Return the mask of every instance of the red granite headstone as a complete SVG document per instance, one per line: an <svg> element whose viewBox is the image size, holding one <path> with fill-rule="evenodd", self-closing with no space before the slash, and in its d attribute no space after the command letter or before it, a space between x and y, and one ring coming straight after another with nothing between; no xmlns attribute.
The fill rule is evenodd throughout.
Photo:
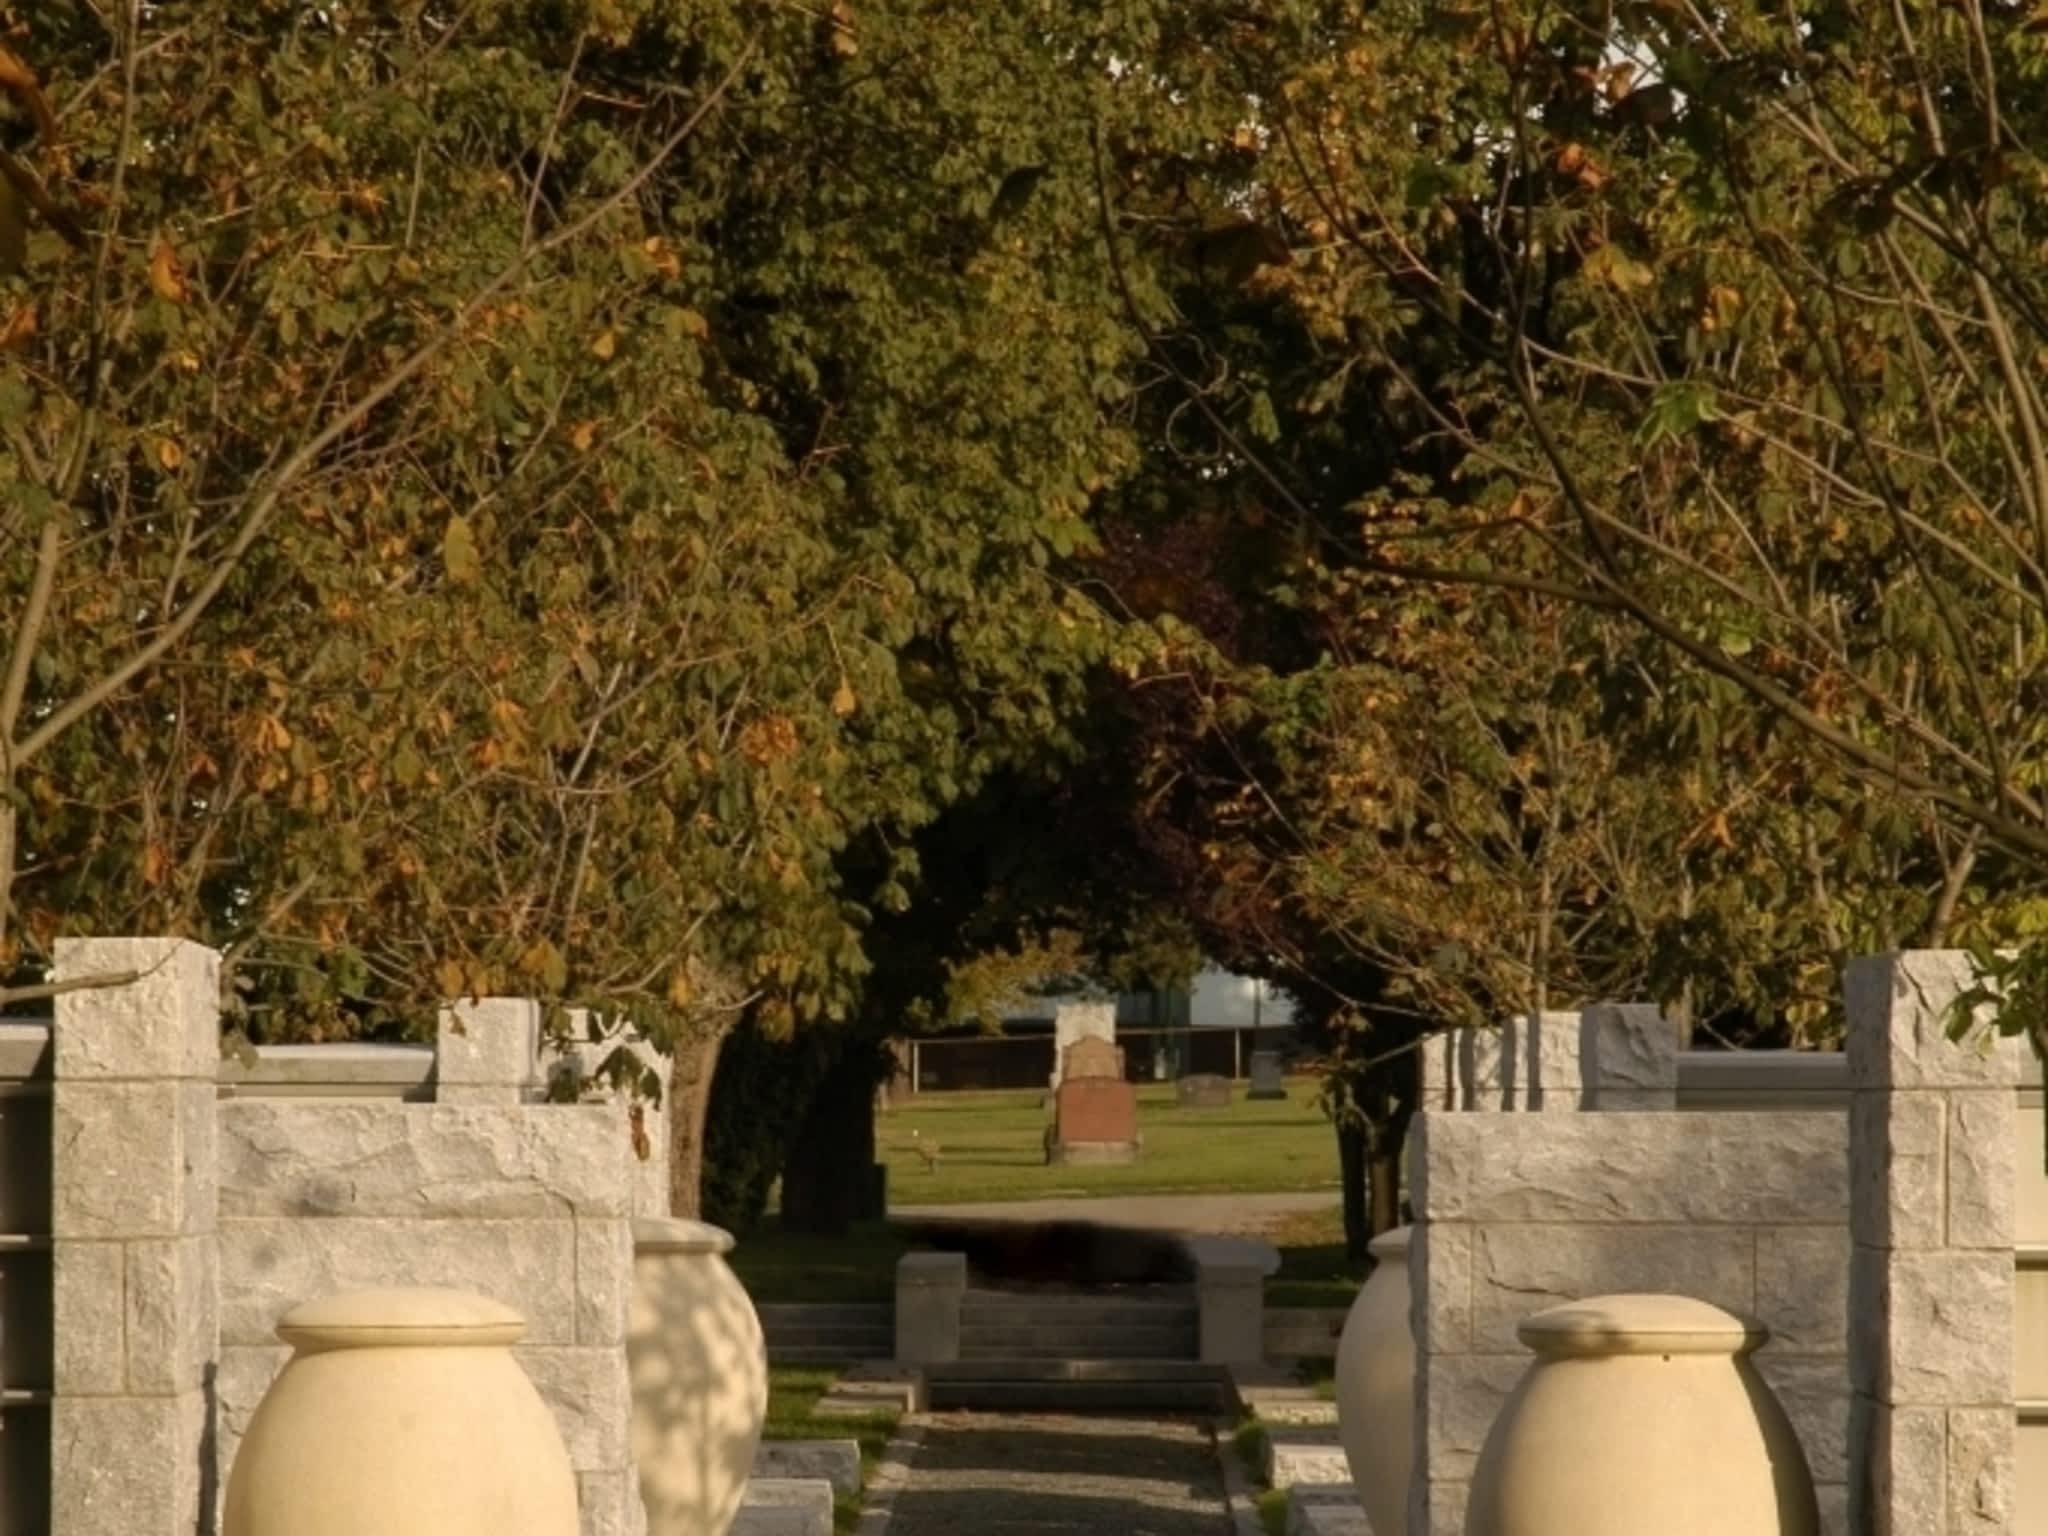
<svg viewBox="0 0 2048 1536"><path fill-rule="evenodd" d="M1134 1085L1109 1077L1081 1077L1064 1080L1058 1090L1055 1117L1055 1142L1065 1145L1077 1143L1130 1143L1137 1139L1137 1095Z"/></svg>

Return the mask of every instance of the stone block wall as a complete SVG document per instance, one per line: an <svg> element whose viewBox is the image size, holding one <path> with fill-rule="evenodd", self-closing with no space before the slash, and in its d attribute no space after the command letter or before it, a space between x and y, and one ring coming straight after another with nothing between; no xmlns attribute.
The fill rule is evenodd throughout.
<svg viewBox="0 0 2048 1536"><path fill-rule="evenodd" d="M1546 1306L1595 1294L1631 1291L1680 1291L1765 1320L1774 1333L1758 1364L1793 1416L1822 1494L1827 1531L1846 1530L1847 1428L1847 1126L1841 1114L1693 1114L1641 1112L1609 1115L1428 1114L1418 1118L1410 1151L1410 1179L1418 1223L1410 1259L1417 1352L1417 1464L1411 1492L1411 1530L1431 1536L1457 1536L1478 1455L1500 1407L1531 1359L1515 1334L1520 1320Z"/></svg>
<svg viewBox="0 0 2048 1536"><path fill-rule="evenodd" d="M633 1258L631 1218L667 1212L667 1135L657 1112L596 1093L585 1103L543 1103L545 1075L564 1063L539 1057L539 1009L525 1000L483 999L446 1010L434 1050L299 1047L251 1068L219 1059L216 956L179 941L98 940L59 945L58 980L104 979L105 984L60 995L51 1036L53 1373L50 1438L52 1536L188 1536L217 1529L219 1499L247 1421L287 1355L273 1328L291 1306L344 1288L437 1283L483 1292L516 1307L529 1322L517 1355L554 1412L578 1475L585 1536L617 1536L645 1529L630 1453L630 1397L624 1349ZM566 1049L571 1066L619 1043L584 1037ZM662 1058L629 1041L659 1072Z"/></svg>
<svg viewBox="0 0 2048 1536"><path fill-rule="evenodd" d="M2037 1526L2043 1510L2026 1511L2032 1526L2016 1520L2016 1174L2019 1060L2016 1040L1953 1042L1947 1035L1953 1003L1972 983L1970 959L1960 952L1913 952L1858 958L1846 971L1852 1146L1857 1175L1852 1186L1855 1449L1851 1512L1857 1530L1872 1536L1994 1536Z"/></svg>

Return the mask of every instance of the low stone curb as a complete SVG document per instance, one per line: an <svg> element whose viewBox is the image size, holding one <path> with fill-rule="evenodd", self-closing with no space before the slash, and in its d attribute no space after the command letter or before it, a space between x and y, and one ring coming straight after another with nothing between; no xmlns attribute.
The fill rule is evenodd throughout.
<svg viewBox="0 0 2048 1536"><path fill-rule="evenodd" d="M1226 1421L1210 1425L1211 1442L1221 1470L1225 1501L1235 1536L1264 1536L1264 1528L1257 1505L1251 1478L1235 1443L1232 1427Z"/></svg>
<svg viewBox="0 0 2048 1536"><path fill-rule="evenodd" d="M852 1439L820 1440L763 1441L758 1448L753 1464L752 1477L765 1480L788 1479L824 1479L838 1496L859 1493L861 1485L860 1450L858 1442Z"/></svg>
<svg viewBox="0 0 2048 1536"><path fill-rule="evenodd" d="M1270 1425L1266 1431L1262 1471L1270 1487L1288 1489L1300 1484L1321 1485L1342 1484L1350 1482L1350 1469L1334 1427Z"/></svg>
<svg viewBox="0 0 2048 1536"><path fill-rule="evenodd" d="M1301 1485L1289 1489L1286 1529L1288 1536L1371 1536L1371 1528L1354 1485L1347 1484Z"/></svg>
<svg viewBox="0 0 2048 1536"><path fill-rule="evenodd" d="M834 1498L831 1484L820 1478L755 1478L749 1479L729 1536L833 1536Z"/></svg>
<svg viewBox="0 0 2048 1536"><path fill-rule="evenodd" d="M898 1425L865 1488L863 1506L857 1528L857 1536L885 1536L894 1512L895 1499L908 1482L923 1439L923 1422L915 1416L907 1416Z"/></svg>

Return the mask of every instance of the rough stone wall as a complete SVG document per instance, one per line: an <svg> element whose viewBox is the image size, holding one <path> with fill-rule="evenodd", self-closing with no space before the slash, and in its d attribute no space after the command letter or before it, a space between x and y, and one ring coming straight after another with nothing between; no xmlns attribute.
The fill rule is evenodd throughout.
<svg viewBox="0 0 2048 1536"><path fill-rule="evenodd" d="M1515 1115L1438 1113L1417 1117L1408 1166L1418 1225L1410 1260L1417 1351L1417 1465L1411 1492L1411 1530L1431 1536L1456 1536L1479 1453L1502 1404L1532 1358L1514 1332L1521 1319L1546 1306L1591 1295L1632 1291L1680 1291L1764 1320L1774 1335L1757 1362L1794 1419L1822 1494L1825 1531L1847 1531L1847 1124L1839 1113Z"/></svg>
<svg viewBox="0 0 2048 1536"><path fill-rule="evenodd" d="M1654 1005L1602 1003L1577 1011L1556 1011L1514 1016L1498 1029L1459 1028L1428 1037L1419 1048L1419 1109L1448 1112L1620 1110L1667 1110L1675 1107L1679 1051L1679 1028Z"/></svg>
<svg viewBox="0 0 2048 1536"><path fill-rule="evenodd" d="M579 1479L586 1536L607 1536L631 1528L620 1517L636 1508L629 1443L630 1401L622 1357L632 1268L630 1150L612 1105L403 1104L241 1099L220 1104L220 1356L217 1461L222 1486L249 1419L289 1352L275 1340L275 1325L293 1305L324 1293L383 1284L436 1284L483 1293L514 1307L528 1319L528 1332L515 1352L553 1410Z"/></svg>

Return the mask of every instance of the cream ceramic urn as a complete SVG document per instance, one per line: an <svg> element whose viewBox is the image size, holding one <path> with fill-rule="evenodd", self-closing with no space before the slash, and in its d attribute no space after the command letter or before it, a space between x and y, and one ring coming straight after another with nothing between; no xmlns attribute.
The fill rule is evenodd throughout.
<svg viewBox="0 0 2048 1536"><path fill-rule="evenodd" d="M1340 1439L1372 1531L1394 1534L1404 1530L1411 1468L1415 1358L1410 1316L1410 1288L1407 1261L1412 1228L1400 1226L1373 1239L1369 1250L1378 1263L1351 1306L1340 1338L1335 1369Z"/></svg>
<svg viewBox="0 0 2048 1536"><path fill-rule="evenodd" d="M642 1219L634 1222L635 1260L628 1352L633 1401L632 1442L649 1531L664 1536L723 1536L737 1512L760 1439L767 1403L767 1367L763 1333L751 1300L724 1259L734 1240L723 1229L680 1219Z"/></svg>
<svg viewBox="0 0 2048 1536"><path fill-rule="evenodd" d="M509 1349L527 1326L520 1313L482 1296L438 1288L390 1288L348 1292L305 1303L286 1315L276 1332L295 1351L262 1399L237 1450L226 1489L223 1536L578 1536L576 1479L554 1417Z"/></svg>
<svg viewBox="0 0 2048 1536"><path fill-rule="evenodd" d="M1598 1297L1554 1307L1527 1318L1517 1332L1537 1357L1505 1404L1485 1443L1472 1486L1464 1536L1815 1536L1819 1528L1815 1493L1803 1451L1786 1414L1749 1357L1769 1336L1764 1326L1693 1298L1658 1293Z"/></svg>

